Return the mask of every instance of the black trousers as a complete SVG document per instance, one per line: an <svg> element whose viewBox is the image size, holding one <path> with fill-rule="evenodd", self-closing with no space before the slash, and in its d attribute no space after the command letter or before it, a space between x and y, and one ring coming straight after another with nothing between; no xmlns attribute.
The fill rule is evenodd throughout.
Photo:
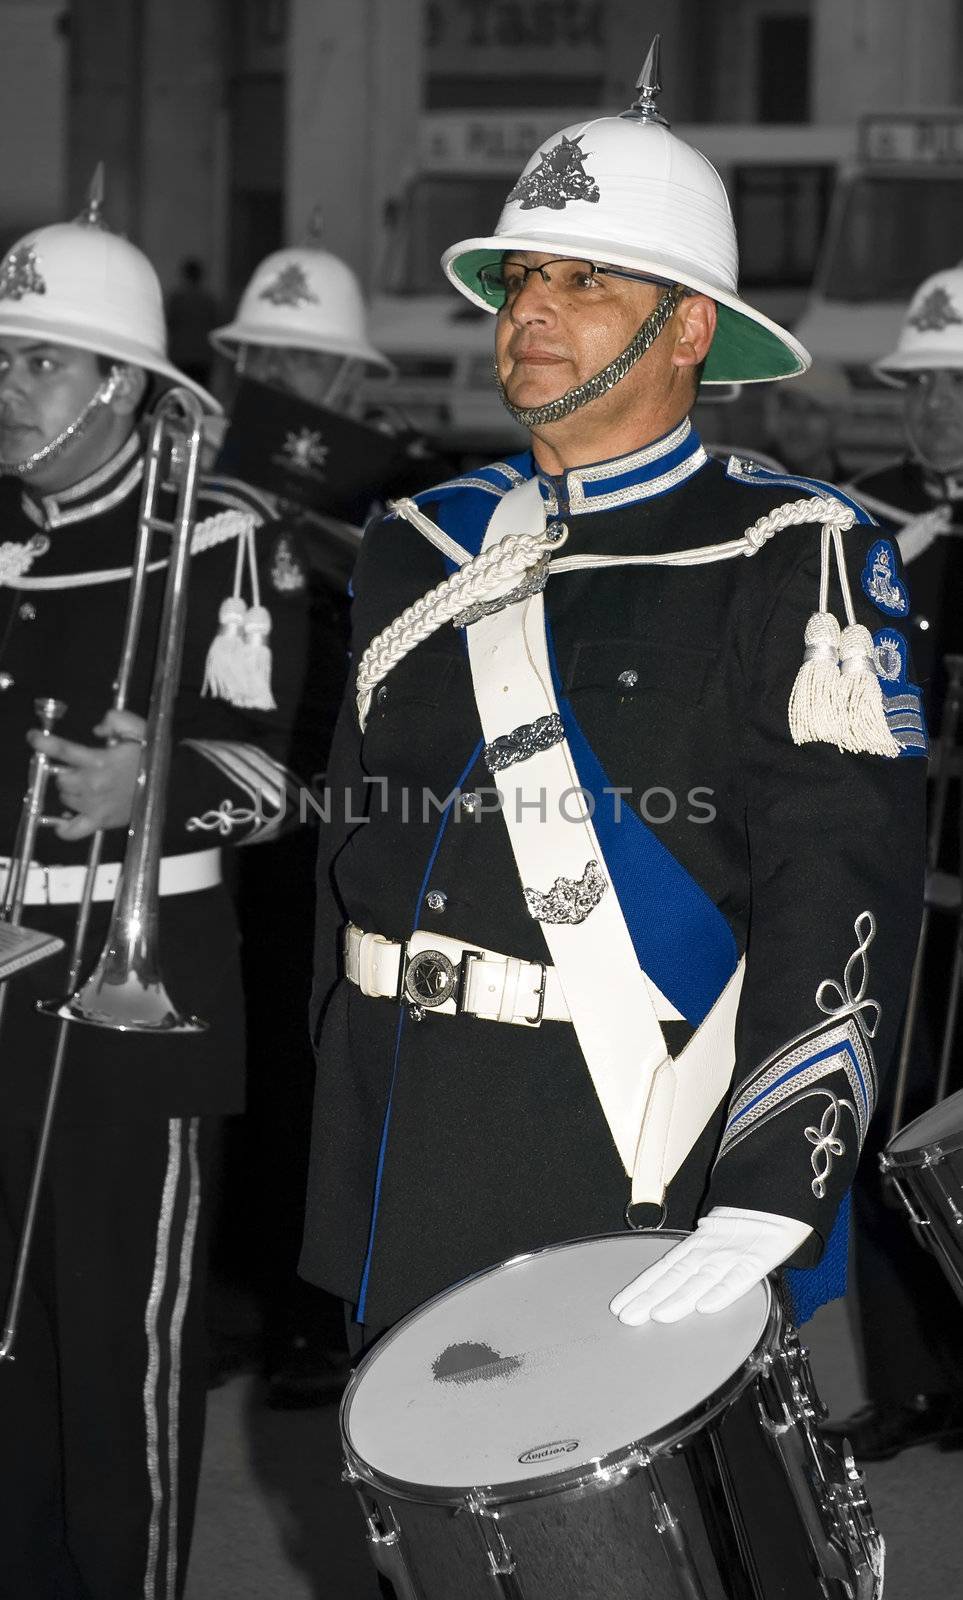
<svg viewBox="0 0 963 1600"><path fill-rule="evenodd" d="M0 1363L0 1600L170 1600L183 1594L203 1439L206 1369L203 1322L208 1127L205 1120L187 1118L73 1128L56 1126L13 1362ZM5 1297L36 1143L31 1129L3 1128L0 1135L0 1291Z"/></svg>

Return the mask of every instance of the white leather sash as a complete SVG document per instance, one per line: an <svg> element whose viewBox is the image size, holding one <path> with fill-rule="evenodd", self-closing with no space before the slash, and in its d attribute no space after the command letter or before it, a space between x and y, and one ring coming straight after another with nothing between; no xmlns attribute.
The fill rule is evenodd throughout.
<svg viewBox="0 0 963 1600"><path fill-rule="evenodd" d="M586 805L569 745L565 739L498 770L496 781L503 798L503 812L523 889L549 895L559 878L581 883L589 866L604 888L598 901L582 921L539 921L557 971L593 1084L625 1171L632 1181L631 1201L661 1204L667 1186L730 1084L734 1061L733 1032L742 978L742 962L705 1021L676 1061L669 1056L657 1014L680 1016L642 970ZM486 744L558 711L549 662L541 592L468 625L466 634L475 694ZM544 527L544 508L536 479L510 490L495 510L485 535L484 550L508 533L536 533Z"/></svg>

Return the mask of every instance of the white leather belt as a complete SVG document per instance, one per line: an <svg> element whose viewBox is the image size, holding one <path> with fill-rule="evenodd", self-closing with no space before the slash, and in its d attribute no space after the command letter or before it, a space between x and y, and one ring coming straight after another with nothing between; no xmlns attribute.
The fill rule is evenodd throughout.
<svg viewBox="0 0 963 1600"><path fill-rule="evenodd" d="M160 864L159 891L162 896L199 891L214 886L222 879L221 850L216 847L207 850L163 857ZM86 873L85 866L44 866L34 863L27 870L25 905L77 904L80 900ZM114 901L121 870L121 862L101 864L96 871L93 900L101 902ZM11 863L9 857L0 857L0 896L4 892Z"/></svg>
<svg viewBox="0 0 963 1600"><path fill-rule="evenodd" d="M502 955L432 931L415 931L404 944L348 925L344 939L346 977L370 997L386 997L418 1008L419 1013L431 1012L444 1015L468 1014L488 1020L538 1027L543 1020L571 1020L555 968Z"/></svg>

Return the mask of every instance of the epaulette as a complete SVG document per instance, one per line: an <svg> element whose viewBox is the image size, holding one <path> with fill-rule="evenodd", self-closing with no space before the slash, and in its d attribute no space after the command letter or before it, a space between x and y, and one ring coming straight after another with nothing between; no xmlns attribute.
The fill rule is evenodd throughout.
<svg viewBox="0 0 963 1600"><path fill-rule="evenodd" d="M726 476L731 480L757 487L776 488L795 488L819 497L828 497L841 503L853 511L856 522L875 526L875 519L861 503L836 485L810 477L771 470L752 458L731 455L725 466Z"/></svg>
<svg viewBox="0 0 963 1600"><path fill-rule="evenodd" d="M486 529L496 502L533 477L533 460L529 451L470 472L412 496L389 502L387 519L402 517L414 523L442 553L449 571L479 554ZM426 506L432 506L434 517L431 521L422 510Z"/></svg>
<svg viewBox="0 0 963 1600"><path fill-rule="evenodd" d="M840 502L841 506L848 506L854 516L854 520L873 526L877 518L873 517L868 510L836 483L824 483L821 478L807 478L793 472L774 472L749 456L729 456L726 466L726 477L737 483L748 483L767 490L803 490L807 494L816 494Z"/></svg>
<svg viewBox="0 0 963 1600"><path fill-rule="evenodd" d="M419 506L441 502L467 490L478 490L498 500L532 474L532 460L530 452L525 452L474 470L422 491L410 498ZM389 511L388 516L397 515Z"/></svg>
<svg viewBox="0 0 963 1600"><path fill-rule="evenodd" d="M276 507L269 495L245 481L213 474L203 474L200 479L199 498L206 502L214 502L223 509L232 510L253 514L261 524L278 520Z"/></svg>

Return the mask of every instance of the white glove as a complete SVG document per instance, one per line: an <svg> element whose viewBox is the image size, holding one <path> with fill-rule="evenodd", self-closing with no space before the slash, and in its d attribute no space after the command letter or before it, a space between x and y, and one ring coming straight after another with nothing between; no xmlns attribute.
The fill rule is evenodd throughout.
<svg viewBox="0 0 963 1600"><path fill-rule="evenodd" d="M712 1314L729 1306L793 1254L813 1230L805 1223L779 1215L722 1206L714 1208L698 1222L698 1229L620 1291L610 1303L610 1310L624 1323L635 1326L650 1320L667 1323L680 1320L694 1310Z"/></svg>

